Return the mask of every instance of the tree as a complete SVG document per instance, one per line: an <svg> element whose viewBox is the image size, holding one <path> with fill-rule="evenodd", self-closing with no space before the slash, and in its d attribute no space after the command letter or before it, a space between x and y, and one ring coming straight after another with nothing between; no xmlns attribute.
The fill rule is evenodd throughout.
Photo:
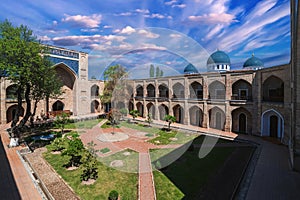
<svg viewBox="0 0 300 200"><path fill-rule="evenodd" d="M157 65L156 70L156 77L159 77L160 75L160 69Z"/></svg>
<svg viewBox="0 0 300 200"><path fill-rule="evenodd" d="M113 65L115 66L111 66L105 71L103 76L104 76L105 83L103 93L100 97L101 102L106 103L111 103L112 97L113 91L114 93L117 89L118 90L122 91L123 88L120 88L116 87L119 80L127 76L126 69L120 65ZM119 87L123 85L121 84L117 85L119 86Z"/></svg>
<svg viewBox="0 0 300 200"><path fill-rule="evenodd" d="M82 141L78 138L73 138L73 137L68 141L68 145L67 147L62 153L62 155L66 155L70 156L70 160L69 161L66 165L67 167L71 167L75 166L78 167L81 163L80 161L82 157L82 151L84 148Z"/></svg>
<svg viewBox="0 0 300 200"><path fill-rule="evenodd" d="M171 123L172 123L176 122L176 118L174 116L170 115L165 115L164 119L167 123L168 121L168 128L170 131L170 127Z"/></svg>
<svg viewBox="0 0 300 200"><path fill-rule="evenodd" d="M139 111L137 110L131 110L129 113L133 118L134 121L137 116L138 118Z"/></svg>
<svg viewBox="0 0 300 200"><path fill-rule="evenodd" d="M90 179L94 179L95 181L98 177L98 172L97 161L95 157L89 151L85 151L81 159L81 160L83 167L83 171L80 177L81 179L81 181L88 181Z"/></svg>
<svg viewBox="0 0 300 200"><path fill-rule="evenodd" d="M160 77L163 77L164 73L162 69L160 72Z"/></svg>
<svg viewBox="0 0 300 200"><path fill-rule="evenodd" d="M69 115L63 112L62 114L56 116L56 118L54 122L54 124L60 128L61 130L61 134L65 133L64 132L64 129L66 124L69 123L70 119L69 120Z"/></svg>
<svg viewBox="0 0 300 200"><path fill-rule="evenodd" d="M149 73L150 78L154 77L154 70L155 70L153 65L151 63Z"/></svg>
<svg viewBox="0 0 300 200"><path fill-rule="evenodd" d="M41 83L49 76L53 76L54 72L51 68L50 62L48 62L46 57L41 55L47 51L44 45L41 45L37 40L32 31L26 26L22 25L18 27L14 27L8 20L0 23L0 68L4 73L6 78L17 86L17 107L15 116L13 118L11 125L11 134L12 138L18 137L21 130L32 115L31 98L39 96L36 100L44 97L45 93L38 92L34 93L34 89L42 88L46 85ZM26 106L25 114L21 121L20 120L23 100L25 100ZM52 90L47 89L48 94L52 94ZM54 79L52 84L56 84L56 79Z"/></svg>

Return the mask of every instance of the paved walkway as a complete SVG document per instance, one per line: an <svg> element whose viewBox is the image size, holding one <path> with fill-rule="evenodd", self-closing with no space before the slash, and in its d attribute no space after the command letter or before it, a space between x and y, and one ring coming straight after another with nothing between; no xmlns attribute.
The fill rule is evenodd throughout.
<svg viewBox="0 0 300 200"><path fill-rule="evenodd" d="M5 130L8 128L8 125L0 125L1 139L3 146L4 152L1 151L1 157L2 157L1 161L6 161L6 163L1 162L1 177L0 184L2 189L6 188L5 190L1 190L0 198L14 200L22 199L23 200L37 200L42 199L33 182L33 181L25 168L16 151L22 149L22 147L7 148L10 141L8 135ZM3 157L2 153L6 153L6 159L3 160L4 156ZM2 167L3 166L7 165L7 167Z"/></svg>

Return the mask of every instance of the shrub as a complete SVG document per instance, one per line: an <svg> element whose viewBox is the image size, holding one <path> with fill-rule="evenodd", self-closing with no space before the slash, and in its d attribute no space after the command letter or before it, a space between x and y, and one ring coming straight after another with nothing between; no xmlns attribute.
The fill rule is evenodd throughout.
<svg viewBox="0 0 300 200"><path fill-rule="evenodd" d="M72 166L78 166L82 163L80 161L82 156L81 155L83 151L82 151L84 148L82 141L78 138L73 138L68 141L68 145L66 149L62 152L62 155L67 155L71 157L69 161L65 166L67 167Z"/></svg>
<svg viewBox="0 0 300 200"><path fill-rule="evenodd" d="M49 146L48 144L48 149L52 151L63 151L61 150L65 149L66 146L65 141L63 138L55 138Z"/></svg>
<svg viewBox="0 0 300 200"><path fill-rule="evenodd" d="M96 180L98 178L98 174L97 161L93 155L90 152L86 151L81 160L81 161L83 164L83 172L80 177L81 181L86 181L90 179L92 179Z"/></svg>
<svg viewBox="0 0 300 200"><path fill-rule="evenodd" d="M112 190L109 194L109 195L108 199L111 200L117 200L119 195L117 191L116 190Z"/></svg>

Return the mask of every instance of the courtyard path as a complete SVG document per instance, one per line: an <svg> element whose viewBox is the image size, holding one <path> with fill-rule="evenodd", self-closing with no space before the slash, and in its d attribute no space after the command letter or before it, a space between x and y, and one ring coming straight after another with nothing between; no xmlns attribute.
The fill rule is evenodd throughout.
<svg viewBox="0 0 300 200"><path fill-rule="evenodd" d="M154 182L153 177L151 162L150 158L149 153L139 153L139 200L155 200L156 198Z"/></svg>
<svg viewBox="0 0 300 200"><path fill-rule="evenodd" d="M1 188L6 188L5 192L1 192L1 198L15 200L13 199L32 200L32 199L37 200L42 199L40 194L34 184L29 174L23 164L18 154L17 155L17 150L23 149L25 147L20 146L12 148L8 148L10 141L8 134L6 131L7 128L9 128L9 124L0 125L1 136L1 140L3 145L4 152L2 152L6 154L0 156L2 157L6 156L6 159L9 165L5 171L2 165L0 170L1 176ZM11 173L12 178L8 179ZM3 163L0 164L3 165L5 164Z"/></svg>

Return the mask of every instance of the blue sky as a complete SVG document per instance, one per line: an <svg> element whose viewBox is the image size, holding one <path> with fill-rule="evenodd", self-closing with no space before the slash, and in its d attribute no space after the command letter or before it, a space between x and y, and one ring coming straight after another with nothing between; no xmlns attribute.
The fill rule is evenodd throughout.
<svg viewBox="0 0 300 200"><path fill-rule="evenodd" d="M165 75L170 75L182 72L187 63L192 63L202 72L205 68L205 64L209 55L218 49L224 51L230 56L233 69L240 69L247 58L253 54L264 61L266 67L288 63L290 59L290 2L286 0L253 0L249 1L239 0L169 0L165 1L159 0L78 0L53 0L49 1L29 0L2 0L0 7L0 17L1 21L8 19L15 25L25 24L33 30L35 35L45 43L89 53L90 62L89 76L100 77L106 67L113 63L120 63L135 73L135 69L146 69L139 74L146 73L148 67L152 64L159 66L165 70Z"/></svg>

